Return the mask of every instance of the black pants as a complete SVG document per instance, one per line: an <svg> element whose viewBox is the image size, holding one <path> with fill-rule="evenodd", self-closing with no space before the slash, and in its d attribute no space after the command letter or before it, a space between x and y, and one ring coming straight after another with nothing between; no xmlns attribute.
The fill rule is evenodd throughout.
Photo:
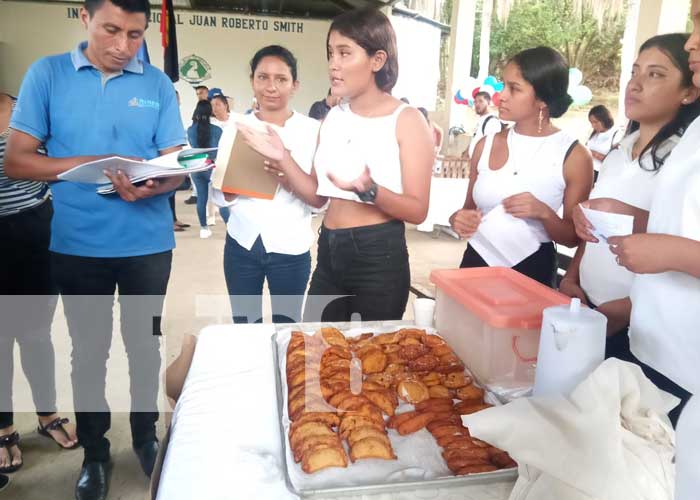
<svg viewBox="0 0 700 500"><path fill-rule="evenodd" d="M512 269L521 273L545 285L557 289L556 283L558 262L556 249L554 244L550 242L548 243L543 243L537 251L513 267ZM468 246L461 261L460 268L488 267L488 265L480 255L470 246Z"/></svg>
<svg viewBox="0 0 700 500"><path fill-rule="evenodd" d="M674 428L676 427L680 414L692 395L687 391L664 375L642 362L631 353L628 327L626 327L613 335L607 337L606 341L605 358L614 357L640 366L646 377L654 383L658 388L675 396L681 400L678 406L671 411L668 415Z"/></svg>
<svg viewBox="0 0 700 500"><path fill-rule="evenodd" d="M304 321L348 321L359 319L363 321L398 320L402 318L406 307L410 286L410 271L404 224L398 220L380 224L346 229L331 230L322 226L318 243L318 262L312 276L304 313ZM328 302L330 296L343 297Z"/></svg>
<svg viewBox="0 0 700 500"><path fill-rule="evenodd" d="M85 461L108 461L110 445L105 435L111 424L111 417L105 394L106 365L112 338L114 292L118 289L121 312L121 331L128 357L130 381L132 443L136 447L156 438L155 424L158 419L157 402L160 362L160 317L171 269L172 251L144 256L120 258L90 258L52 253L53 271L61 294L72 343L72 382L77 424L77 435L85 451ZM120 387L127 382L121 380Z"/></svg>
<svg viewBox="0 0 700 500"><path fill-rule="evenodd" d="M14 364L13 349L15 341L19 344L22 367L31 387L34 404L40 416L47 416L56 412L55 357L50 335L50 329L56 305L56 288L51 278L49 249L51 219L53 212L51 202L48 200L38 206L10 216L0 217L0 430L13 425L12 389Z"/></svg>

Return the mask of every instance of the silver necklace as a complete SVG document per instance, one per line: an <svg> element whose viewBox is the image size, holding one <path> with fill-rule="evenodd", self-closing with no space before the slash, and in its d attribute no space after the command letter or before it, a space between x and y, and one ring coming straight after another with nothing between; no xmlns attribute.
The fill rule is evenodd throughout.
<svg viewBox="0 0 700 500"><path fill-rule="evenodd" d="M548 142L549 138L557 134L552 134L547 136L541 137L542 141L526 163L518 162L518 166L519 165L527 166L536 159L538 154L542 149L544 145ZM507 143L509 154L509 159L513 150L512 146L513 142L513 134L517 134L513 127L509 132L507 139ZM516 176L520 173L521 168L513 166L513 175Z"/></svg>

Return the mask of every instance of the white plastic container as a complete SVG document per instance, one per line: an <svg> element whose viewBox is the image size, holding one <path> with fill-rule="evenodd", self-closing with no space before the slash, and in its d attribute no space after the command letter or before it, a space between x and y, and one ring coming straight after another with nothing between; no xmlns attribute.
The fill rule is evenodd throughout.
<svg viewBox="0 0 700 500"><path fill-rule="evenodd" d="M509 268L485 267L480 268L432 271L430 280L436 285L436 329L448 342L481 384L485 385L489 390L506 399L528 394L534 382L543 310L548 307L568 303L567 297Z"/></svg>
<svg viewBox="0 0 700 500"><path fill-rule="evenodd" d="M581 307L580 299L574 298L568 306L555 306L544 310L540 339L534 391L534 396L567 395L604 361L605 349L607 318L603 314L585 307Z"/></svg>

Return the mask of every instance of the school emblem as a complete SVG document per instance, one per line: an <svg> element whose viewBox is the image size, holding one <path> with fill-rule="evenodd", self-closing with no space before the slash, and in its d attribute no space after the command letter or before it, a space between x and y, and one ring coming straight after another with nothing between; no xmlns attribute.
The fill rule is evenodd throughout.
<svg viewBox="0 0 700 500"><path fill-rule="evenodd" d="M193 85L201 84L202 82L211 78L211 67L206 60L199 56L193 54L182 58L179 65L180 69L180 75L184 80Z"/></svg>

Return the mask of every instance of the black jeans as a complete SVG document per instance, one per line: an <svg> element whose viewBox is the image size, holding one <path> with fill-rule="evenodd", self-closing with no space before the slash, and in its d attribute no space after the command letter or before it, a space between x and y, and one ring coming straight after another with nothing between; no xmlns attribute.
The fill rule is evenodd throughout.
<svg viewBox="0 0 700 500"><path fill-rule="evenodd" d="M398 220L380 224L353 228L332 230L322 226L318 243L318 262L312 276L304 313L304 321L350 321L356 313L362 321L391 320L401 320L406 307L410 286L410 270L404 223ZM329 296L344 296L328 303Z"/></svg>
<svg viewBox="0 0 700 500"><path fill-rule="evenodd" d="M550 242L548 243L543 243L537 251L516 265L511 268L543 284L552 288L557 288L556 284L558 261L556 249L554 244ZM468 246L461 261L460 268L488 267L488 265L480 255L470 246Z"/></svg>
<svg viewBox="0 0 700 500"><path fill-rule="evenodd" d="M155 424L158 419L157 402L160 362L160 317L171 269L172 252L121 258L91 258L52 253L52 265L57 284L61 294L72 343L72 382L77 424L77 435L85 451L85 461L108 461L110 445L105 435L111 424L111 415L105 396L106 368L112 337L114 292L118 289L121 309L121 333L127 351L130 377L132 444L137 447L156 438Z"/></svg>
<svg viewBox="0 0 700 500"><path fill-rule="evenodd" d="M52 203L48 200L38 206L10 216L0 217L0 430L13 425L12 389L14 364L13 349L15 341L19 344L22 367L31 387L34 404L40 416L47 416L56 412L55 357L50 335L50 329L56 305L56 288L51 278L49 246L51 221L53 212Z"/></svg>

